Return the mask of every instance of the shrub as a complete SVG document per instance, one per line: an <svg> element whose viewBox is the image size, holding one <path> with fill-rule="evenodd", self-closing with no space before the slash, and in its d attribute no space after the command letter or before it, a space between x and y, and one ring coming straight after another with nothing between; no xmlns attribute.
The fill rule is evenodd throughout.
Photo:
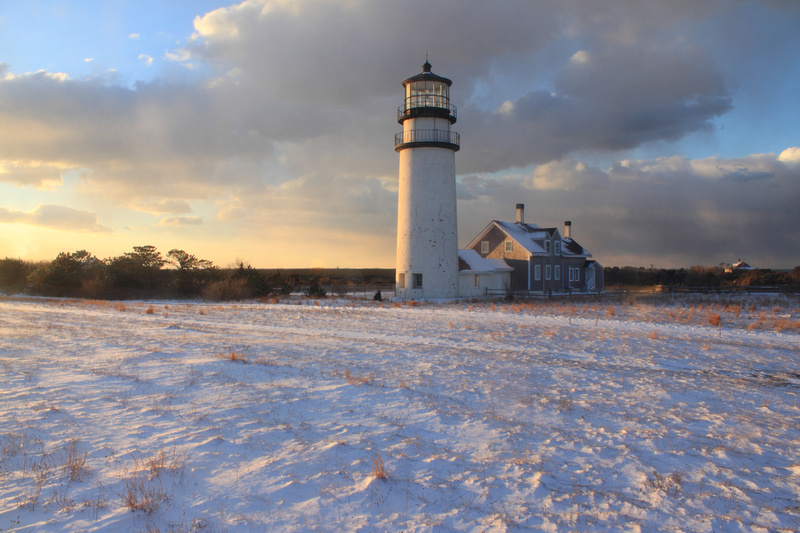
<svg viewBox="0 0 800 533"><path fill-rule="evenodd" d="M33 271L28 278L28 283L37 293L55 296L72 296L78 294L85 281L95 278L100 279L105 277L105 267L104 263L85 250L80 250L73 253L61 252L53 261L42 265Z"/></svg>
<svg viewBox="0 0 800 533"><path fill-rule="evenodd" d="M183 296L195 296L201 293L204 286L220 278L221 276L218 268L214 266L212 262L204 259L199 259L183 250L173 249L168 252L167 256L170 262L178 268L174 273L174 286L178 293Z"/></svg>
<svg viewBox="0 0 800 533"><path fill-rule="evenodd" d="M159 273L166 262L153 245L133 246L134 251L107 260L108 268L108 273L115 287L122 289L153 289L157 287L159 279Z"/></svg>
<svg viewBox="0 0 800 533"><path fill-rule="evenodd" d="M313 298L326 298L327 294L324 288L319 284L316 279L309 287L305 292L305 296Z"/></svg>
<svg viewBox="0 0 800 533"><path fill-rule="evenodd" d="M33 270L33 266L19 259L7 258L0 260L0 289L10 292L22 292L25 288L27 278Z"/></svg>
<svg viewBox="0 0 800 533"><path fill-rule="evenodd" d="M254 268L250 265L245 263L241 260L236 261L237 268L233 274L232 278L238 280L244 280L250 292L250 297L257 298L268 296L272 292L272 288L270 282L264 274Z"/></svg>
<svg viewBox="0 0 800 533"><path fill-rule="evenodd" d="M219 301L242 300L252 298L252 294L245 279L230 279L211 282L204 287L202 294L204 298L215 301Z"/></svg>

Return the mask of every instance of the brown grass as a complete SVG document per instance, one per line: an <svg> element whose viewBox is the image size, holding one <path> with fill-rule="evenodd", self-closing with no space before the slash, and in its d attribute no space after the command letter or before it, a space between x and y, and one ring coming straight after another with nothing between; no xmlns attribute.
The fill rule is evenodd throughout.
<svg viewBox="0 0 800 533"><path fill-rule="evenodd" d="M348 384L353 385L359 385L363 384L370 385L374 383L374 377L368 374L352 374L348 367L345 370L345 378Z"/></svg>
<svg viewBox="0 0 800 533"><path fill-rule="evenodd" d="M164 502L168 500L168 496L160 482L135 477L124 480L124 489L121 495L124 506L133 511L142 511L148 514L151 514L159 509Z"/></svg>
<svg viewBox="0 0 800 533"><path fill-rule="evenodd" d="M250 363L247 357L244 353L242 353L233 349L231 349L224 352L219 352L216 356L220 359L227 360L233 362L246 364Z"/></svg>
<svg viewBox="0 0 800 533"><path fill-rule="evenodd" d="M86 451L82 453L78 450L77 442L72 440L67 444L64 466L67 476L70 482L81 481L89 475L90 471L86 464L86 460L88 455Z"/></svg>
<svg viewBox="0 0 800 533"><path fill-rule="evenodd" d="M720 326L721 322L721 315L716 313L712 314L710 314L708 319L710 324L714 326Z"/></svg>
<svg viewBox="0 0 800 533"><path fill-rule="evenodd" d="M172 450L168 451L162 448L154 453L150 456L141 455L134 460L137 470L148 472L151 479L158 476L164 471L176 473L180 471L185 467L187 460L187 455L183 452L178 452L174 445Z"/></svg>
<svg viewBox="0 0 800 533"><path fill-rule="evenodd" d="M385 467L382 457L380 453L374 453L372 460L372 465L371 476L385 481L388 477L388 473Z"/></svg>

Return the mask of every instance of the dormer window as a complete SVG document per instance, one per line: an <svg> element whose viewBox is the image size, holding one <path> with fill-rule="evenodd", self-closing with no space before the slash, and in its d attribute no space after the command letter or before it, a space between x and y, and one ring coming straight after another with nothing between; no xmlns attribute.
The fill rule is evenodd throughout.
<svg viewBox="0 0 800 533"><path fill-rule="evenodd" d="M551 244L549 240L545 240L544 243L545 253L548 255L550 255L550 244Z"/></svg>
<svg viewBox="0 0 800 533"><path fill-rule="evenodd" d="M560 253L560 243L558 240L554 240L553 243L553 247L554 255L559 255Z"/></svg>

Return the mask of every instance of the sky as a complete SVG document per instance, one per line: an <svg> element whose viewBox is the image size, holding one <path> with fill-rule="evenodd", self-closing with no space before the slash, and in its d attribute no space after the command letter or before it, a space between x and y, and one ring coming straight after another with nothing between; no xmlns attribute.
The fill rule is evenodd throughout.
<svg viewBox="0 0 800 533"><path fill-rule="evenodd" d="M526 222L563 229L563 221L572 220L572 235L604 266L684 267L745 261L760 268L793 268L800 259L800 0L511 0L505 1L249 0L239 3L206 0L0 1L0 256L49 261L62 251L87 250L101 258L115 257L141 245L155 245L163 254L176 247L225 267L239 259L257 267L393 267L395 257L398 157L393 147L403 80L420 72L427 56L436 74L452 79L451 100L457 107L461 149L456 155L459 243L463 247L492 220L514 220L516 203L526 204Z"/></svg>

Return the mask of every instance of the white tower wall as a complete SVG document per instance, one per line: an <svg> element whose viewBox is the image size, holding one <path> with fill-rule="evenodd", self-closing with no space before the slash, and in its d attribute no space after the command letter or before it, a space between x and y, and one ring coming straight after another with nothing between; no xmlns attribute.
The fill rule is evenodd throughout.
<svg viewBox="0 0 800 533"><path fill-rule="evenodd" d="M458 296L458 256L455 175L455 153L451 150L433 147L419 147L400 151L397 246L397 296L405 298L453 298ZM415 288L415 274L422 274L422 288Z"/></svg>

